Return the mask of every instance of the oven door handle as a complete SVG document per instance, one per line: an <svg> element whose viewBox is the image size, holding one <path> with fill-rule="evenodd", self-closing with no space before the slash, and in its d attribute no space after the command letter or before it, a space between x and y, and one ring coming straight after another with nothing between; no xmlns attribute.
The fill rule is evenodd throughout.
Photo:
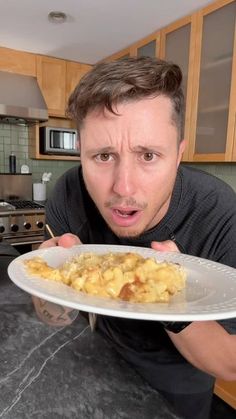
<svg viewBox="0 0 236 419"><path fill-rule="evenodd" d="M14 242L9 243L13 246L28 245L36 244L40 244L44 241L40 240L34 240L36 241L31 240L30 241Z"/></svg>

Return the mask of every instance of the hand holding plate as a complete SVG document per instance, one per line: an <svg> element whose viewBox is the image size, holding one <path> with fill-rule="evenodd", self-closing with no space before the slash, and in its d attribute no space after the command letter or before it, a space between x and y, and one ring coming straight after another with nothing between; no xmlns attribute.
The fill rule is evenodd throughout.
<svg viewBox="0 0 236 419"><path fill-rule="evenodd" d="M160 242L154 241L151 244L151 248L158 251L163 252L180 252L177 246L174 242L175 241L169 240L168 240Z"/></svg>

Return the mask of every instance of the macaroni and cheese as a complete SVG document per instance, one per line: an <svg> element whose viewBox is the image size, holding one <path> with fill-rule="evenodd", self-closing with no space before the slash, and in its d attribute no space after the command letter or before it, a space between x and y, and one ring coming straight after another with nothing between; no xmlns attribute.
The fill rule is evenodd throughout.
<svg viewBox="0 0 236 419"><path fill-rule="evenodd" d="M126 300L132 302L169 302L170 296L185 288L186 272L180 265L169 262L159 262L152 258L145 258L138 254L129 252L130 253L108 253L104 254L86 253L73 257L65 263L57 268L50 267L42 258L33 258L25 261L26 266L29 273L43 278L61 282L73 288L78 291L82 291L93 295Z"/></svg>

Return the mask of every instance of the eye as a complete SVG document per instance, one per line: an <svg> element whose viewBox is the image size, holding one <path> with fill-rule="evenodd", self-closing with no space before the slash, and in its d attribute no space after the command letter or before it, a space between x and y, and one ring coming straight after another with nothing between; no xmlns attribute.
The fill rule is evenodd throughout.
<svg viewBox="0 0 236 419"><path fill-rule="evenodd" d="M156 156L153 152L147 152L143 154L143 160L148 161L153 161Z"/></svg>
<svg viewBox="0 0 236 419"><path fill-rule="evenodd" d="M110 160L112 156L108 153L102 153L97 155L96 154L95 159L99 161L106 162Z"/></svg>

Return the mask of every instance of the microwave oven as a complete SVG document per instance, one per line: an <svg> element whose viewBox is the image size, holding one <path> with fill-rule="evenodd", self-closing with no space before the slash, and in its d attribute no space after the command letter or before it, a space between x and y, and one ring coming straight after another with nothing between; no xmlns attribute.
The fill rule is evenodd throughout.
<svg viewBox="0 0 236 419"><path fill-rule="evenodd" d="M77 133L76 129L65 128L47 127L39 127L39 132L40 154L67 155L80 155L79 151Z"/></svg>

